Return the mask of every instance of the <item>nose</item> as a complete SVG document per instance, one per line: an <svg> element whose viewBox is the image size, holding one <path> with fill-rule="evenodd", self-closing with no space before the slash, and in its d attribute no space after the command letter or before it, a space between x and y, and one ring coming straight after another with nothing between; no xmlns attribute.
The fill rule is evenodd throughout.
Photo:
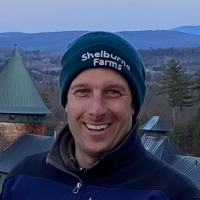
<svg viewBox="0 0 200 200"><path fill-rule="evenodd" d="M95 94L97 95L93 95L93 97L91 99L88 112L89 112L89 114L96 117L100 117L106 114L107 110L106 105L106 103L103 98L101 94Z"/></svg>

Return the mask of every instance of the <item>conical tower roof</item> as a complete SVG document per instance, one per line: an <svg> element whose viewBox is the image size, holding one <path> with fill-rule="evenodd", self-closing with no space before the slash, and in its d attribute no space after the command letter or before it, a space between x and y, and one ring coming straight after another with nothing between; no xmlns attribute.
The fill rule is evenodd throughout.
<svg viewBox="0 0 200 200"><path fill-rule="evenodd" d="M8 59L1 72L0 73L0 113L8 113L29 114L48 114L52 112L46 107L35 86L26 68L18 51L15 47L10 58Z"/></svg>
<svg viewBox="0 0 200 200"><path fill-rule="evenodd" d="M153 117L146 123L140 127L140 129L150 131L165 132L173 131L172 128L167 125L160 117L161 116L155 116Z"/></svg>

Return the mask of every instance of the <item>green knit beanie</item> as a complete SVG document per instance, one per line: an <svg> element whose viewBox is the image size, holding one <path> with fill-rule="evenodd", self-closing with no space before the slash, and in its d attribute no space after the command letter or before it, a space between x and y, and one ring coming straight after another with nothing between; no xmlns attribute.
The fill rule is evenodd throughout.
<svg viewBox="0 0 200 200"><path fill-rule="evenodd" d="M65 53L62 58L61 63L62 68L59 80L60 88L60 93L62 105L65 107L67 102L67 94L70 86L75 77L84 70L91 68L107 68L112 69L116 71L122 75L127 81L129 85L130 89L132 93L133 103L135 111L135 117L137 116L140 110L143 103L146 91L145 80L145 73L143 64L138 52L134 49L132 45L128 43L125 39L113 33L105 32L90 32L78 38L69 45Z"/></svg>

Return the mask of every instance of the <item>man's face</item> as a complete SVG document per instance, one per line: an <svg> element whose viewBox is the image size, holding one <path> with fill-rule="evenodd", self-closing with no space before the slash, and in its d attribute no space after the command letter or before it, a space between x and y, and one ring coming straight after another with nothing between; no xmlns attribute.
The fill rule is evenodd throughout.
<svg viewBox="0 0 200 200"><path fill-rule="evenodd" d="M123 76L113 70L109 69L95 68L97 69L88 69L79 74L73 81L70 86L67 98L68 98L66 109L68 116L69 127L75 140L76 154L81 155L96 156L100 156L116 147L124 138L131 128L132 124L132 115L135 113L132 105L132 96L127 81L123 77Z"/></svg>

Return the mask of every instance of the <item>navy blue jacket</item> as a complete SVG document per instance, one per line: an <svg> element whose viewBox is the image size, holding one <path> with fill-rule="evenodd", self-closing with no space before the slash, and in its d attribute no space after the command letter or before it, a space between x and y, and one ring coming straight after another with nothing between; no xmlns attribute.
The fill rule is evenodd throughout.
<svg viewBox="0 0 200 200"><path fill-rule="evenodd" d="M141 143L139 135L136 133L137 129L136 125L127 137L119 147L111 152L105 154L99 162L95 166L90 169L78 172L69 169L67 173L57 168L46 162L47 153L38 154L28 157L16 166L5 180L1 196L1 200L74 200L160 200L189 200L200 199L200 192L194 184L187 178L164 162L156 158L150 153L146 151ZM69 130L67 126L60 134L61 138Z"/></svg>

